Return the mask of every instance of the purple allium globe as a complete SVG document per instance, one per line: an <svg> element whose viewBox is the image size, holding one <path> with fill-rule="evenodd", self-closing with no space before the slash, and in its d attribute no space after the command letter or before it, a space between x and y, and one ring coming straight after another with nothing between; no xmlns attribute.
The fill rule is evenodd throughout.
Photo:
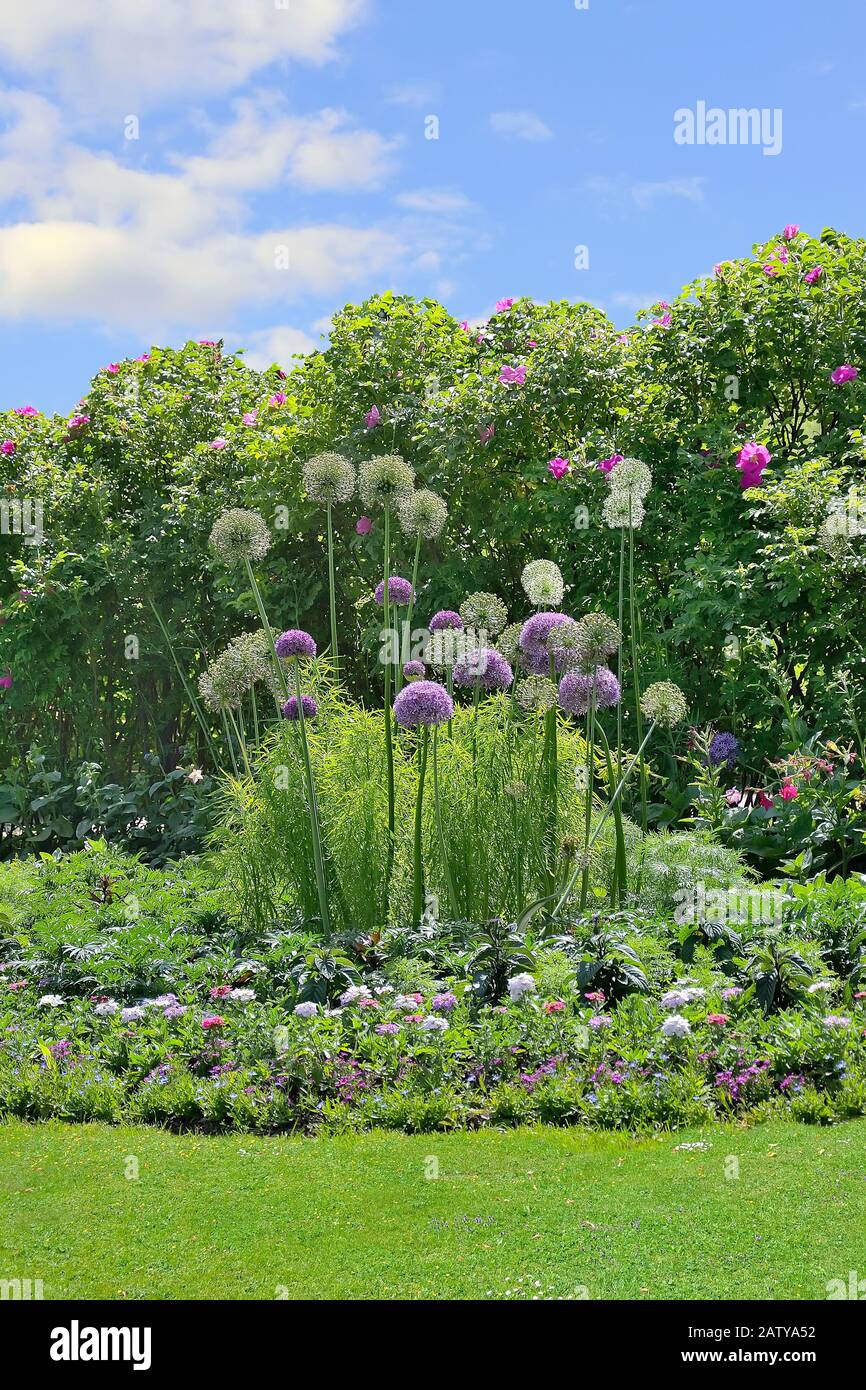
<svg viewBox="0 0 866 1390"><path fill-rule="evenodd" d="M529 619L523 626L520 636L520 648L527 657L543 656L547 661L548 651L548 642L552 631L558 626L574 626L574 620L565 614L558 612L540 612Z"/></svg>
<svg viewBox="0 0 866 1390"><path fill-rule="evenodd" d="M282 706L281 710L283 718L296 722L299 718L298 700L296 696L291 696ZM317 717L317 703L311 696L301 695L302 707L304 718L312 720Z"/></svg>
<svg viewBox="0 0 866 1390"><path fill-rule="evenodd" d="M464 624L460 614L452 610L439 610L429 622L429 631L434 632L442 630L463 630Z"/></svg>
<svg viewBox="0 0 866 1390"><path fill-rule="evenodd" d="M412 601L413 595L412 584L407 580L399 576L390 576L388 584L388 595L390 603L398 605L407 605ZM384 603L384 581L380 581L375 591L375 600L381 607Z"/></svg>
<svg viewBox="0 0 866 1390"><path fill-rule="evenodd" d="M403 665L403 675L406 681L413 681L426 678L426 668L423 662L419 660L410 660Z"/></svg>
<svg viewBox="0 0 866 1390"><path fill-rule="evenodd" d="M566 712L576 715L586 715L591 699L596 709L611 708L620 702L620 687L617 678L607 667L597 666L592 673L570 672L563 676L559 686L559 703Z"/></svg>
<svg viewBox="0 0 866 1390"><path fill-rule="evenodd" d="M714 766L725 764L730 767L736 762L740 746L738 740L732 733L721 731L716 733L710 743L708 751L709 762Z"/></svg>
<svg viewBox="0 0 866 1390"><path fill-rule="evenodd" d="M469 652L454 664L453 673L454 685L473 688L477 682L480 687L488 691L504 690L510 687L514 679L512 668L503 656L493 648L481 647Z"/></svg>
<svg viewBox="0 0 866 1390"><path fill-rule="evenodd" d="M276 639L275 646L276 655L282 659L311 659L315 658L317 650L316 644L311 635L301 629L292 629L284 632Z"/></svg>
<svg viewBox="0 0 866 1390"><path fill-rule="evenodd" d="M394 701L393 712L395 721L403 727L434 726L447 722L453 715L453 702L445 687L436 682L424 680L412 682L403 688Z"/></svg>
<svg viewBox="0 0 866 1390"><path fill-rule="evenodd" d="M558 695L560 707L567 713L577 716L582 716L586 714L589 706L589 677L577 672L571 672L564 675L559 684Z"/></svg>

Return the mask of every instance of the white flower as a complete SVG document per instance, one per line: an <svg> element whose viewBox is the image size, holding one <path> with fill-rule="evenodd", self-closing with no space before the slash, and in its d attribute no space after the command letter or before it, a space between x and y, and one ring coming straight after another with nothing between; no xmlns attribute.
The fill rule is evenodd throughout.
<svg viewBox="0 0 866 1390"><path fill-rule="evenodd" d="M443 1032L447 1030L449 1026L447 1019L437 1015L429 1015L420 1024L422 1031L429 1032Z"/></svg>
<svg viewBox="0 0 866 1390"><path fill-rule="evenodd" d="M312 1001L300 1003L294 1007L294 1011L295 1015L302 1018L309 1018L315 1016L318 1012L318 1005Z"/></svg>
<svg viewBox="0 0 866 1390"><path fill-rule="evenodd" d="M94 1013L98 1016L103 1017L110 1016L116 1013L119 1007L116 1001L110 999L101 1003L97 1003L94 1007Z"/></svg>
<svg viewBox="0 0 866 1390"><path fill-rule="evenodd" d="M808 987L807 992L809 994L815 994L826 991L831 991L834 987L833 982L829 981L820 981L812 984Z"/></svg>
<svg viewBox="0 0 866 1390"><path fill-rule="evenodd" d="M562 601L564 592L563 578L559 568L554 562L543 560L537 560L527 563L522 574L522 585L531 603L537 607L558 607Z"/></svg>
<svg viewBox="0 0 866 1390"><path fill-rule="evenodd" d="M191 783L196 784L202 781L204 777L204 774L202 770L198 768L193 768L186 776Z"/></svg>
<svg viewBox="0 0 866 1390"><path fill-rule="evenodd" d="M365 987L355 985L348 988L340 997L340 1001L341 1005L346 1006L354 1002L360 998L368 996L368 992Z"/></svg>
<svg viewBox="0 0 866 1390"><path fill-rule="evenodd" d="M232 1000L243 1003L249 1002L255 1000L256 996L254 990L247 988L235 988L230 991L227 997Z"/></svg>
<svg viewBox="0 0 866 1390"><path fill-rule="evenodd" d="M145 1016L145 1011L143 1007L134 1006L122 1009L121 1014L121 1020L124 1022L133 1022L142 1020Z"/></svg>
<svg viewBox="0 0 866 1390"><path fill-rule="evenodd" d="M677 1014L672 1014L663 1021L661 1031L665 1036L682 1038L690 1034L691 1028L687 1019Z"/></svg>
<svg viewBox="0 0 866 1390"><path fill-rule="evenodd" d="M232 974L238 975L245 974L258 974L263 972L266 968L263 963L256 961L241 961L232 969Z"/></svg>
<svg viewBox="0 0 866 1390"><path fill-rule="evenodd" d="M145 1001L146 1007L155 1007L164 1008L177 1003L177 996L170 994L165 994Z"/></svg>
<svg viewBox="0 0 866 1390"><path fill-rule="evenodd" d="M685 987L683 992L686 996L686 1003L692 1003L703 999L705 995L705 989L697 987Z"/></svg>
<svg viewBox="0 0 866 1390"><path fill-rule="evenodd" d="M394 1007L405 1012L415 1012L418 1008L418 1001L406 995L398 994L394 1001Z"/></svg>
<svg viewBox="0 0 866 1390"><path fill-rule="evenodd" d="M49 1007L53 1008L60 1007L64 1004L64 1000L62 996L51 994L46 994L40 998L38 1002L40 1007Z"/></svg>
<svg viewBox="0 0 866 1390"><path fill-rule="evenodd" d="M518 1002L524 995L535 991L537 987L533 976L527 972L523 972L508 980L508 988L510 997L512 1002Z"/></svg>
<svg viewBox="0 0 866 1390"><path fill-rule="evenodd" d="M686 991L682 990L672 990L663 995L660 1002L663 1008L670 1009L677 1009L684 1006L690 1002Z"/></svg>
<svg viewBox="0 0 866 1390"><path fill-rule="evenodd" d="M384 985L373 990L375 995L382 996L393 993L393 987L389 985Z"/></svg>

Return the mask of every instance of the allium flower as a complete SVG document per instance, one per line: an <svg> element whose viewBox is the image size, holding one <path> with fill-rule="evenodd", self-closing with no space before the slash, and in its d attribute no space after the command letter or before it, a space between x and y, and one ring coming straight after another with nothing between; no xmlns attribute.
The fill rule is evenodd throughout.
<svg viewBox="0 0 866 1390"><path fill-rule="evenodd" d="M670 1037L683 1038L691 1033L691 1026L687 1019L680 1015L676 1014L672 1014L662 1022L661 1029L663 1035Z"/></svg>
<svg viewBox="0 0 866 1390"><path fill-rule="evenodd" d="M582 616L576 624L575 647L576 654L582 666L589 670L602 664L606 658L616 652L622 640L622 633L616 621L602 612L592 612Z"/></svg>
<svg viewBox="0 0 866 1390"><path fill-rule="evenodd" d="M522 585L531 603L538 608L557 607L562 601L564 590L563 577L558 566L550 561L540 559L529 562L525 567L522 574Z"/></svg>
<svg viewBox="0 0 866 1390"><path fill-rule="evenodd" d="M523 623L511 623L498 635L496 644L499 651L509 662L513 666L521 660L522 654L520 646L520 637Z"/></svg>
<svg viewBox="0 0 866 1390"><path fill-rule="evenodd" d="M605 499L602 508L603 521L611 529L640 529L645 518L645 508L641 498L626 491L611 491Z"/></svg>
<svg viewBox="0 0 866 1390"><path fill-rule="evenodd" d="M598 709L614 707L620 701L620 689L617 677L606 667L597 665L592 672L572 672L565 674L560 682L558 693L559 704L565 711L574 715L581 716L587 712L591 703Z"/></svg>
<svg viewBox="0 0 866 1390"><path fill-rule="evenodd" d="M608 482L613 492L626 492L634 498L642 500L650 490L653 481L652 472L648 465L636 458L622 458L608 475Z"/></svg>
<svg viewBox="0 0 866 1390"><path fill-rule="evenodd" d="M524 972L508 979L507 985L511 1002L517 1002L527 994L535 992L537 987L534 977L529 972Z"/></svg>
<svg viewBox="0 0 866 1390"><path fill-rule="evenodd" d="M262 559L271 547L271 537L266 521L259 512L235 508L225 511L217 520L210 535L210 547L226 565L232 566L240 564L247 560L254 561Z"/></svg>
<svg viewBox="0 0 866 1390"><path fill-rule="evenodd" d="M303 481L308 496L314 501L324 504L342 503L350 499L354 493L356 482L356 472L353 464L340 454L333 452L325 452L311 458L303 466Z"/></svg>
<svg viewBox="0 0 866 1390"><path fill-rule="evenodd" d="M443 1032L448 1030L449 1026L447 1019L436 1015L429 1015L421 1021L420 1026L421 1030L428 1033L437 1032Z"/></svg>
<svg viewBox="0 0 866 1390"><path fill-rule="evenodd" d="M483 647L467 652L453 667L453 679L456 686L474 688L477 682L480 688L488 691L505 690L512 684L514 678L511 666L499 652L492 648Z"/></svg>
<svg viewBox="0 0 866 1390"><path fill-rule="evenodd" d="M356 533L360 535L368 535L372 529L372 522L370 518L366 516L360 516L356 522L355 527Z"/></svg>
<svg viewBox="0 0 866 1390"><path fill-rule="evenodd" d="M405 535L413 539L421 538L431 540L437 538L444 528L448 514L446 504L440 496L429 489L419 489L399 503L398 514L401 527Z"/></svg>
<svg viewBox="0 0 866 1390"><path fill-rule="evenodd" d="M301 659L314 659L317 651L316 643L312 636L303 630L294 629L285 631L276 639L275 646L276 655L282 659L296 658Z"/></svg>
<svg viewBox="0 0 866 1390"><path fill-rule="evenodd" d="M809 270L805 275L804 278L805 283L811 285L816 283L820 279L824 272L822 266L818 265Z"/></svg>
<svg viewBox="0 0 866 1390"><path fill-rule="evenodd" d="M301 1018L310 1018L314 1016L318 1013L318 1005L312 1001L305 1001L294 1006L294 1014Z"/></svg>
<svg viewBox="0 0 866 1390"><path fill-rule="evenodd" d="M516 687L516 698L521 707L527 710L547 711L553 708L557 701L557 687L548 677L540 676L529 676Z"/></svg>
<svg viewBox="0 0 866 1390"><path fill-rule="evenodd" d="M483 630L493 637L501 631L507 620L507 609L502 600L492 593L476 592L466 597L459 611L465 625Z"/></svg>
<svg viewBox="0 0 866 1390"><path fill-rule="evenodd" d="M740 747L739 742L735 736L728 732L721 731L716 733L710 743L708 751L708 758L711 765L716 766L723 764L733 766L737 759Z"/></svg>
<svg viewBox="0 0 866 1390"><path fill-rule="evenodd" d="M408 682L426 678L426 669L423 662L419 660L410 660L403 665L403 677Z"/></svg>
<svg viewBox="0 0 866 1390"><path fill-rule="evenodd" d="M62 996L54 994L45 994L38 1001L38 1006L54 1008L61 1007L65 1002Z"/></svg>
<svg viewBox="0 0 866 1390"><path fill-rule="evenodd" d="M464 626L463 620L459 613L449 610L440 610L430 619L429 630L435 632L442 630L462 630Z"/></svg>
<svg viewBox="0 0 866 1390"><path fill-rule="evenodd" d="M548 472L558 481L572 469L569 460L565 458L557 456L550 461L547 466Z"/></svg>
<svg viewBox="0 0 866 1390"><path fill-rule="evenodd" d="M424 680L411 682L402 689L394 701L393 712L395 721L403 727L430 726L441 725L453 716L453 702L447 690L440 683Z"/></svg>
<svg viewBox="0 0 866 1390"><path fill-rule="evenodd" d="M832 371L830 378L831 382L835 385L844 384L857 378L859 374L859 369L849 364L842 364Z"/></svg>
<svg viewBox="0 0 866 1390"><path fill-rule="evenodd" d="M403 578L395 575L389 577L388 588L389 602L396 605L407 605L412 601L413 593L411 582ZM381 607L384 603L384 581L380 581L375 591L375 601Z"/></svg>
<svg viewBox="0 0 866 1390"><path fill-rule="evenodd" d="M414 471L400 455L382 455L361 465L359 472L359 487L364 506L370 508L398 507L409 498L414 490Z"/></svg>
<svg viewBox="0 0 866 1390"><path fill-rule="evenodd" d="M423 651L423 660L433 668L449 669L469 650L470 644L468 637L463 631L450 628L443 628L432 633Z"/></svg>
<svg viewBox="0 0 866 1390"><path fill-rule="evenodd" d="M297 696L291 696L281 707L282 718L291 721L299 721L299 712ZM318 712L316 700L307 695L302 695L301 699L304 718L311 720L316 718Z"/></svg>
<svg viewBox="0 0 866 1390"><path fill-rule="evenodd" d="M544 657L546 661L550 651L549 644L552 632L559 627L575 627L574 620L564 613L552 611L541 611L526 621L521 629L520 640L521 651L528 657Z"/></svg>
<svg viewBox="0 0 866 1390"><path fill-rule="evenodd" d="M673 683L666 680L649 685L640 700L641 710L647 720L669 728L685 720L688 712L688 706L682 691Z"/></svg>
<svg viewBox="0 0 866 1390"><path fill-rule="evenodd" d="M619 463L623 461L624 456L615 453L608 457L600 460L595 464L599 470L605 474L609 474Z"/></svg>

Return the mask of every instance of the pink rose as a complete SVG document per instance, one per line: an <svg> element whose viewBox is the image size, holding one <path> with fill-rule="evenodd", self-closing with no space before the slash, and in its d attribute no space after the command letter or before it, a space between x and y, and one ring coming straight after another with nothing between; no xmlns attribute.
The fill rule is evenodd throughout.
<svg viewBox="0 0 866 1390"><path fill-rule="evenodd" d="M512 367L504 364L498 379L501 384L513 384L522 386L525 382L526 368L525 366Z"/></svg>
<svg viewBox="0 0 866 1390"><path fill-rule="evenodd" d="M653 320L653 325L663 328L669 327L672 321L672 316L668 312L660 318Z"/></svg>
<svg viewBox="0 0 866 1390"><path fill-rule="evenodd" d="M787 224L783 231L783 236L786 241L791 241L800 231L800 224Z"/></svg>
<svg viewBox="0 0 866 1390"><path fill-rule="evenodd" d="M604 459L598 461L597 467L603 474L608 474L615 468L617 464L623 460L624 456L615 453Z"/></svg>
<svg viewBox="0 0 866 1390"><path fill-rule="evenodd" d="M499 299L496 304L496 312L499 313L508 311L512 307L514 302L513 298Z"/></svg>
<svg viewBox="0 0 866 1390"><path fill-rule="evenodd" d="M571 465L567 459L557 456L548 463L548 472L558 481L571 470Z"/></svg>
<svg viewBox="0 0 866 1390"><path fill-rule="evenodd" d="M819 265L809 270L804 277L805 283L811 285L817 282L823 274L823 267Z"/></svg>
<svg viewBox="0 0 866 1390"><path fill-rule="evenodd" d="M258 413L256 409L243 414L242 419L242 423L247 426L253 426L257 423Z"/></svg>
<svg viewBox="0 0 866 1390"><path fill-rule="evenodd" d="M16 441L10 439L6 439L0 443L0 454L10 456L15 453L17 446Z"/></svg>
<svg viewBox="0 0 866 1390"><path fill-rule="evenodd" d="M358 518L355 527L356 533L360 535L367 535L372 529L372 520L365 515Z"/></svg>
<svg viewBox="0 0 866 1390"><path fill-rule="evenodd" d="M279 407L286 403L287 397L284 392L275 392L269 399L268 404L272 407Z"/></svg>
<svg viewBox="0 0 866 1390"><path fill-rule="evenodd" d="M111 375L118 374L120 370L120 363L111 363L104 369L106 373Z"/></svg>
<svg viewBox="0 0 866 1390"><path fill-rule="evenodd" d="M830 380L835 385L843 384L856 379L859 374L859 369L849 364L842 364L835 369L831 374Z"/></svg>
<svg viewBox="0 0 866 1390"><path fill-rule="evenodd" d="M208 448L215 450L222 450L226 448L228 444L228 440L223 437L218 437L208 443Z"/></svg>
<svg viewBox="0 0 866 1390"><path fill-rule="evenodd" d="M7 671L0 679L0 688L7 689L11 689L13 682L11 672Z"/></svg>
<svg viewBox="0 0 866 1390"><path fill-rule="evenodd" d="M364 417L365 423L365 428L369 430L379 426L381 417L379 409L375 404Z"/></svg>
<svg viewBox="0 0 866 1390"><path fill-rule="evenodd" d="M38 417L39 411L34 407L30 405L15 408L14 413L21 417L28 418Z"/></svg>

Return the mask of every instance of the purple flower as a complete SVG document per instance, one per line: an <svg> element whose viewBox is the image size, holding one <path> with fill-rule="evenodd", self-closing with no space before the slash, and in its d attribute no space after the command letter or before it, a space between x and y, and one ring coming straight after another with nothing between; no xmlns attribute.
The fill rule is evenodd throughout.
<svg viewBox="0 0 866 1390"><path fill-rule="evenodd" d="M366 414L364 418L365 422L365 428L369 430L377 427L380 423L381 416L378 407L374 405Z"/></svg>
<svg viewBox="0 0 866 1390"><path fill-rule="evenodd" d="M298 701L296 696L291 696L282 706L282 717L288 720L297 721L299 717ZM314 719L317 715L317 703L311 696L303 695L301 696L304 719Z"/></svg>
<svg viewBox="0 0 866 1390"><path fill-rule="evenodd" d="M372 520L365 515L358 518L355 527L356 533L360 535L367 535L372 529Z"/></svg>
<svg viewBox="0 0 866 1390"><path fill-rule="evenodd" d="M714 766L718 766L724 763L732 767L736 761L739 750L739 742L735 736L728 732L721 731L715 734L709 746L708 754L709 762Z"/></svg>
<svg viewBox="0 0 866 1390"><path fill-rule="evenodd" d="M805 283L811 285L817 282L823 274L823 267L819 265L809 270L804 277Z"/></svg>
<svg viewBox="0 0 866 1390"><path fill-rule="evenodd" d="M388 583L388 596L390 602L400 605L407 605L412 601L413 591L411 583L404 578L395 575L390 577ZM384 598L384 581L380 581L375 591L375 599L378 605L383 606Z"/></svg>
<svg viewBox="0 0 866 1390"><path fill-rule="evenodd" d="M311 659L315 658L317 650L316 644L311 635L302 630L293 629L283 632L277 639L275 645L276 656L283 659L292 658L300 658Z"/></svg>
<svg viewBox="0 0 866 1390"><path fill-rule="evenodd" d="M0 454L7 455L13 455L17 447L16 441L9 439L5 439L0 446Z"/></svg>
<svg viewBox="0 0 866 1390"><path fill-rule="evenodd" d="M559 702L562 709L571 714L581 716L587 713L591 698L596 709L611 708L620 702L620 687L617 678L607 667L597 666L592 673L570 672L564 675L559 685Z"/></svg>
<svg viewBox="0 0 866 1390"><path fill-rule="evenodd" d="M557 481L559 480L570 471L571 467L569 460L563 457L557 456L552 459L547 465L548 471Z"/></svg>
<svg viewBox="0 0 866 1390"><path fill-rule="evenodd" d="M488 691L505 690L512 684L514 678L512 668L504 657L493 648L482 647L472 650L454 664L453 673L454 684L463 687L474 687L477 682L480 687Z"/></svg>
<svg viewBox="0 0 866 1390"><path fill-rule="evenodd" d="M434 726L445 722L453 716L453 702L446 689L440 683L424 680L409 683L397 696L393 706L394 720L403 727L414 727L419 725Z"/></svg>
<svg viewBox="0 0 866 1390"><path fill-rule="evenodd" d="M497 301L495 313L500 313L508 310L512 307L514 302L513 298L505 298Z"/></svg>
<svg viewBox="0 0 866 1390"><path fill-rule="evenodd" d="M393 1022L386 1022L376 1025L374 1030L377 1034L384 1035L393 1035L399 1033L400 1029L398 1024Z"/></svg>
<svg viewBox="0 0 866 1390"><path fill-rule="evenodd" d="M423 662L419 660L410 660L403 665L403 676L408 681L412 681L422 679L426 676L426 668Z"/></svg>
<svg viewBox="0 0 866 1390"><path fill-rule="evenodd" d="M547 656L550 633L558 626L574 626L574 620L561 612L540 612L531 617L522 627L519 642L520 648L527 656Z"/></svg>
<svg viewBox="0 0 866 1390"><path fill-rule="evenodd" d="M435 1012L449 1012L457 1006L458 1001L456 996L451 992L445 992L434 996L431 1005L431 1010Z"/></svg>
<svg viewBox="0 0 866 1390"><path fill-rule="evenodd" d="M859 369L849 364L842 364L835 369L831 374L830 380L835 385L844 384L857 378L859 374Z"/></svg>
<svg viewBox="0 0 866 1390"><path fill-rule="evenodd" d="M504 364L498 379L500 383L505 384L524 385L526 372L526 367L522 365L516 368Z"/></svg>
<svg viewBox="0 0 866 1390"><path fill-rule="evenodd" d="M464 626L463 620L458 613L452 610L439 610L430 621L429 628L431 632L443 630L463 630Z"/></svg>

